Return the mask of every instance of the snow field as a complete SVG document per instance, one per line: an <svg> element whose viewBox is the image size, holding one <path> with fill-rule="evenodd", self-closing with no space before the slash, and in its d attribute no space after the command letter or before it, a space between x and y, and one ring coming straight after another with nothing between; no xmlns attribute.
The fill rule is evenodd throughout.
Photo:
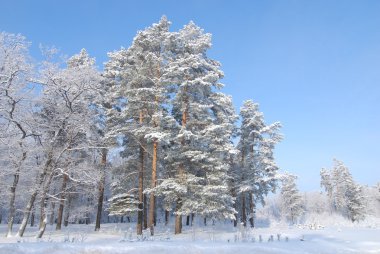
<svg viewBox="0 0 380 254"><path fill-rule="evenodd" d="M11 237L5 238L6 225L1 225L0 230L1 234L0 241L0 254L39 253L43 254L52 253L62 254L67 253L93 253L97 254L120 253L215 253L268 253L272 254L279 253L324 253L329 254L342 253L380 253L380 228L336 226L327 227L316 230L296 226L292 227L286 227L282 226L242 230L232 228L230 224L226 225L218 224L214 226L196 226L192 227L184 226L184 234L174 235L170 227L156 227L157 234L152 239L146 231L144 241L138 239L135 233L134 223L126 224L103 224L100 232L93 232L94 225L71 225L60 232L56 232L53 227L48 227L46 234L42 240L34 239L36 228L28 229L24 238ZM279 242L277 234L281 234ZM269 240L273 235L273 241Z"/></svg>

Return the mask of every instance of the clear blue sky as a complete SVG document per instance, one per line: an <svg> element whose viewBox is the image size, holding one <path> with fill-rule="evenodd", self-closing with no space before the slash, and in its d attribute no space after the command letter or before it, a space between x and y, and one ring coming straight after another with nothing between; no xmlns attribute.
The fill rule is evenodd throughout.
<svg viewBox="0 0 380 254"><path fill-rule="evenodd" d="M39 57L38 43L57 46L66 55L76 54L82 48L86 48L90 54L96 57L100 68L107 59L106 53L130 45L136 32L157 21L164 14L173 22L172 30L177 30L191 20L213 35L213 47L209 55L221 62L225 77L223 81L226 85L224 92L232 95L238 109L244 100L251 98L260 104L268 122L282 121L285 138L276 151L276 157L281 168L299 175L299 185L302 190L319 190L319 172L322 167L331 167L333 157L344 161L358 182L373 185L380 180L380 1L321 1L281 1L237 1L208 0L190 1L165 0L159 1L78 1L33 1L1 0L0 31L23 34L33 43L32 53L35 58Z"/></svg>

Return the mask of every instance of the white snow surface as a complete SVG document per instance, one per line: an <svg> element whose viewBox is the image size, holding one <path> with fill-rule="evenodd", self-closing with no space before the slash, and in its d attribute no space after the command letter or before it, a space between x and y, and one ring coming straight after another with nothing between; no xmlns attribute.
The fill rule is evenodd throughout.
<svg viewBox="0 0 380 254"><path fill-rule="evenodd" d="M324 226L316 222L302 225L290 226L280 223L266 227L251 229L233 228L231 223L218 223L214 226L184 226L182 235L173 235L173 226L168 227L160 226L155 229L156 234L155 238L150 238L148 232L145 232L148 239L142 241L137 239L134 223L112 224L102 224L100 232L94 232L94 225L71 225L60 232L56 232L54 226L48 226L47 231L42 239L38 240L34 237L38 231L36 227L28 228L23 238L13 237L5 237L6 225L0 225L0 254L32 253L45 254L51 253L64 254L69 253L90 254L98 254L113 253L117 254L132 253L147 253L151 254L164 253L255 253L271 254L300 253L326 254L347 253L380 253L380 229L378 221L364 224L336 223L331 226ZM281 234L279 242L277 238L277 234ZM268 240L273 234L273 242ZM260 243L260 234L262 239Z"/></svg>

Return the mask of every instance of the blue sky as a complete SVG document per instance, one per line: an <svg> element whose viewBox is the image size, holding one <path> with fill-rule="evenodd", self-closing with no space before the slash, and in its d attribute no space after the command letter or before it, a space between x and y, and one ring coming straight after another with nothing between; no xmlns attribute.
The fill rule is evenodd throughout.
<svg viewBox="0 0 380 254"><path fill-rule="evenodd" d="M100 68L107 59L107 52L129 46L136 32L156 22L165 14L172 23L172 31L177 30L191 20L213 35L213 47L210 51L210 56L220 61L225 75L223 81L226 85L224 92L232 95L237 109L242 105L243 100L250 99L259 102L268 122L279 121L283 122L285 139L276 150L276 157L280 167L299 176L298 184L302 190L319 190L319 172L322 167L331 167L333 157L345 162L358 182L373 185L380 180L380 1L322 1L280 1L226 1L218 0L180 1L173 0L149 1L70 1L36 1L3 0L0 4L0 31L24 34L33 44L31 50L33 57L40 58L38 44L53 45L59 48L63 54L72 55L85 48L95 57Z"/></svg>

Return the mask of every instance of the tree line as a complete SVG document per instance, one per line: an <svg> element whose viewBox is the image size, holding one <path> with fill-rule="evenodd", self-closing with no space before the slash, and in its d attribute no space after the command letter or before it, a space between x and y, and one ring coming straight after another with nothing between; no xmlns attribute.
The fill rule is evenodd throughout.
<svg viewBox="0 0 380 254"><path fill-rule="evenodd" d="M20 224L16 235L23 236L28 222L33 226L36 219L39 223L38 237L42 237L47 224L56 224L57 231L71 223L95 223L95 230L99 230L101 222L109 222L113 215L128 220L137 215L137 234L148 228L153 235L159 213L163 214L166 223L174 215L176 235L181 233L184 216L187 226L191 224L195 216L204 218L204 224L209 220L230 220L254 227L257 205L264 204L266 195L275 192L282 178L272 152L282 139L280 123L267 124L258 104L250 100L244 102L239 115L235 111L231 97L221 92L223 73L218 62L206 54L211 47L211 36L192 22L175 32L170 32L170 22L163 16L159 22L137 33L130 47L108 53L108 60L101 71L97 69L95 61L85 50L63 61L57 59L55 48L42 48L44 60L37 63L30 58L29 51L30 43L22 36L3 32L0 36L0 197L0 224L3 214L7 215L8 230L6 235L11 236L14 224ZM323 184L330 196L337 192L325 173Z"/></svg>

